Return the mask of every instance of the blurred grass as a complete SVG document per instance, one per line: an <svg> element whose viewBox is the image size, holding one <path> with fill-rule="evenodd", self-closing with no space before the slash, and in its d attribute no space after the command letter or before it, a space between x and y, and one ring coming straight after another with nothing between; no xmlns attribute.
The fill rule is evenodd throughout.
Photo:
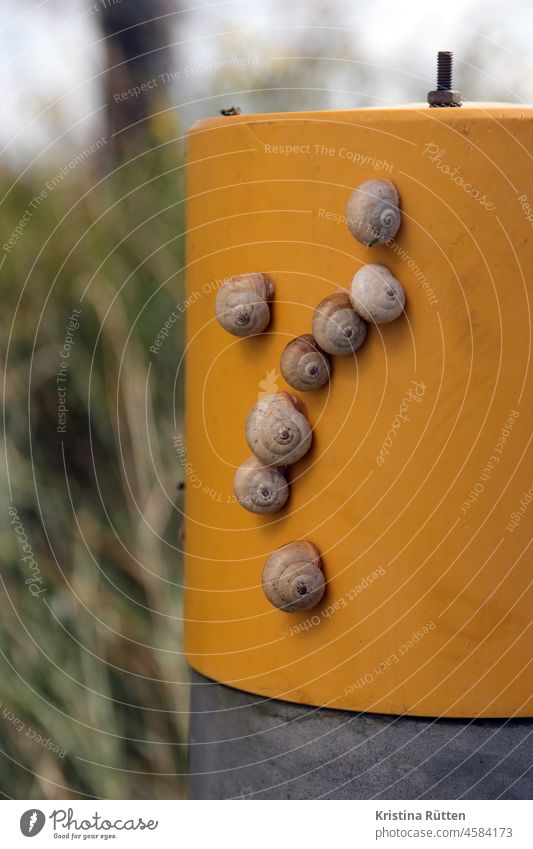
<svg viewBox="0 0 533 849"><path fill-rule="evenodd" d="M182 428L181 374L174 398L173 385L183 344L183 327L179 320L156 356L148 349L183 294L183 169L178 145L169 141L140 154L109 175L111 158L105 148L70 172L36 210L2 265L2 361L5 366L3 489L6 495L0 528L3 557L3 614L0 620L0 791L9 798L177 798L185 796L187 673L181 654L182 565L180 555L181 495L176 486L183 478L171 440ZM1 173L3 244L31 202L59 169L48 165L47 172L34 172L15 183L13 174ZM57 433L57 376L68 320L74 306L82 311L68 360L66 433ZM16 508L47 591L35 598L24 582L30 576L7 511L11 504ZM36 733L66 752L64 757L35 740Z"/></svg>

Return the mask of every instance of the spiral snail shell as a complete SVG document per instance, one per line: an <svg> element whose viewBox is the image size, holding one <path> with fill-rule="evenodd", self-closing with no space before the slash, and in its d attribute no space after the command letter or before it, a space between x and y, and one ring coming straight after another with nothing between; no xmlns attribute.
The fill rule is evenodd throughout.
<svg viewBox="0 0 533 849"><path fill-rule="evenodd" d="M363 318L376 324L388 323L394 320L403 312L405 305L405 294L400 283L385 266L378 264L369 264L364 266L354 275L351 286L350 297L353 307Z"/></svg>
<svg viewBox="0 0 533 849"><path fill-rule="evenodd" d="M354 311L348 293L339 292L326 297L320 302L314 312L312 322L312 329L314 338L320 347L329 354L338 355L353 354L365 341L367 326L360 316Z"/></svg>
<svg viewBox="0 0 533 849"><path fill-rule="evenodd" d="M273 552L265 563L262 576L262 583L264 594L273 606L286 612L297 612L310 609L316 606L324 595L325 583L319 551L312 542L303 540L289 543Z"/></svg>
<svg viewBox="0 0 533 849"><path fill-rule="evenodd" d="M229 278L218 289L215 302L215 310L217 319L223 328L232 334L241 337L245 337L258 334L265 330L270 321L270 308L269 303L272 299L274 292L274 287L270 280L262 273L248 273Z"/></svg>
<svg viewBox="0 0 533 849"><path fill-rule="evenodd" d="M290 341L282 352L280 363L281 373L289 385L298 390L309 391L320 388L327 383L330 377L330 366L328 357L317 345L314 338L310 333L298 337Z"/></svg>
<svg viewBox="0 0 533 849"><path fill-rule="evenodd" d="M370 180L362 183L350 196L347 206L347 224L353 236L364 245L370 247L376 244L382 244L387 242L397 234L401 222L400 199L397 190L393 183L388 180Z"/></svg>
<svg viewBox="0 0 533 849"><path fill-rule="evenodd" d="M306 454L311 445L312 435L310 424L304 415L299 411L297 399L288 393L282 392L265 396L253 407L248 416L246 424L246 436L250 449L259 460L266 465L277 466L286 466L294 463Z"/></svg>
<svg viewBox="0 0 533 849"><path fill-rule="evenodd" d="M285 504L289 495L289 487L284 474L279 468L264 465L253 455L245 461L237 470L234 481L234 492L240 504L247 510L253 513L264 514L278 512Z"/></svg>

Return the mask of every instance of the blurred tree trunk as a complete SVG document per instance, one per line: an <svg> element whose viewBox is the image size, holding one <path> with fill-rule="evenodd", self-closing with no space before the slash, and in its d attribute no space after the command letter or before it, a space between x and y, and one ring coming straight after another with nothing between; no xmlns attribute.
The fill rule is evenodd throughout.
<svg viewBox="0 0 533 849"><path fill-rule="evenodd" d="M115 155L121 155L127 150L145 148L150 145L151 135L149 117L163 107L170 91L165 75L170 72L172 35L175 18L171 13L177 9L176 0L100 0L99 21L104 36L103 45L106 57L106 71L104 79L104 89L107 106L107 138L113 137L112 145Z"/></svg>

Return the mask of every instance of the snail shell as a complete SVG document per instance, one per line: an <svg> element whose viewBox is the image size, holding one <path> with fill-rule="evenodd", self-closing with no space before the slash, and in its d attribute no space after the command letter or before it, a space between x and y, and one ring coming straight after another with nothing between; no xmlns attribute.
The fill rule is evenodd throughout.
<svg viewBox="0 0 533 849"><path fill-rule="evenodd" d="M354 275L351 286L350 297L353 307L363 318L376 324L382 324L390 322L397 318L403 311L405 306L405 296L402 286L385 266L378 264L369 264L364 266Z"/></svg>
<svg viewBox="0 0 533 849"><path fill-rule="evenodd" d="M321 387L328 382L330 375L330 366L328 357L317 345L314 338L310 333L298 337L289 342L281 354L280 368L284 378L291 387L303 391L310 391Z"/></svg>
<svg viewBox="0 0 533 849"><path fill-rule="evenodd" d="M342 355L353 354L363 343L366 336L367 326L360 316L354 311L348 293L340 292L327 297L320 302L313 315L312 324L313 336L320 347L329 354Z"/></svg>
<svg viewBox="0 0 533 849"><path fill-rule="evenodd" d="M376 244L386 243L396 235L401 223L400 200L397 190L393 183L388 180L369 180L361 184L350 196L347 206L347 224L353 236L364 245L370 247Z"/></svg>
<svg viewBox="0 0 533 849"><path fill-rule="evenodd" d="M273 606L286 612L297 612L313 608L320 602L325 590L325 579L322 571L319 551L313 543L308 541L295 541L282 547L271 554L263 568L262 583L264 594Z"/></svg>
<svg viewBox="0 0 533 849"><path fill-rule="evenodd" d="M278 512L285 504L289 495L289 487L283 472L277 468L265 466L254 456L247 459L237 470L234 481L234 492L240 504L247 510L253 513L264 514Z"/></svg>
<svg viewBox="0 0 533 849"><path fill-rule="evenodd" d="M223 328L232 334L241 337L245 337L258 334L265 330L270 321L270 310L269 303L272 299L274 292L273 283L262 273L249 273L232 277L226 280L217 291L215 303L216 317Z"/></svg>
<svg viewBox="0 0 533 849"><path fill-rule="evenodd" d="M259 460L266 465L277 466L286 466L294 463L306 454L311 445L312 433L309 422L298 408L297 400L287 393L283 392L264 396L252 409L248 416L246 426L246 436L250 449Z"/></svg>

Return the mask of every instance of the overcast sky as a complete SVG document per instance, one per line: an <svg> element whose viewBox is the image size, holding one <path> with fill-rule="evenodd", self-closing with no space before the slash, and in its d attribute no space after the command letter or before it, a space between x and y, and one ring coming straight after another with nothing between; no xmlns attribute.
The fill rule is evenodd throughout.
<svg viewBox="0 0 533 849"><path fill-rule="evenodd" d="M424 0L380 0L371 4L344 0L250 0L225 0L214 2L183 0L186 10L174 19L172 33L174 40L187 42L181 51L188 61L200 62L241 52L243 44L250 53L261 53L266 63L276 61L276 54L307 28L323 27L325 45L343 28L347 45L354 44L352 55L332 56L324 60L324 79L329 80L333 63L343 62L349 72L350 62L375 62L376 98L405 100L405 94L413 90L412 79L420 79L421 100L431 83L437 49L453 49L458 57L457 76L461 75L461 51L475 43L480 56L477 89L489 101L494 91L506 100L533 100L533 8L521 0L505 3L476 0L453 0L432 4ZM0 35L2 48L3 96L1 104L0 141L10 159L52 154L63 145L77 145L98 133L100 97L96 79L104 64L93 12L98 0L2 0L0 7ZM221 81L205 78L204 84L215 89ZM305 62L305 57L294 56L293 62ZM194 116L194 109L187 112L187 120ZM188 92L177 91L177 100ZM502 79L508 88L501 89Z"/></svg>

